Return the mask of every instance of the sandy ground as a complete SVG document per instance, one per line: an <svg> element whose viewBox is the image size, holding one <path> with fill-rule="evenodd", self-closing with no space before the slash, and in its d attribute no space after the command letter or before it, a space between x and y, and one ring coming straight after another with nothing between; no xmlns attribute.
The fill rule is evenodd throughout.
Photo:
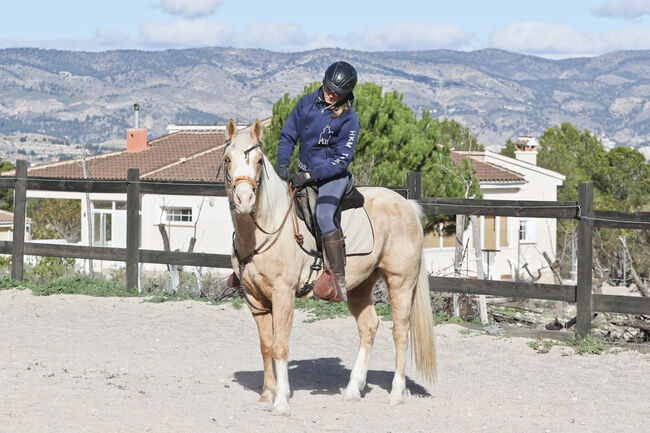
<svg viewBox="0 0 650 433"><path fill-rule="evenodd" d="M352 317L303 324L307 313L297 312L291 340L290 369L292 416L274 416L256 403L263 382L255 323L246 309L236 310L229 305L213 306L197 302L146 303L140 299L63 296L35 297L28 291L0 291L0 432L289 432L646 432L650 409L646 403L650 380L650 355L629 351L599 355L577 355L567 347L554 347L549 354L537 354L526 345L526 338L499 338L478 334L464 335L458 325L437 326L439 384L428 388L422 385L410 364L407 369L409 396L403 407L388 406L387 399L392 376L393 350L390 322L382 322L372 355L367 388L360 402L343 402L340 394L346 383L359 340Z"/></svg>

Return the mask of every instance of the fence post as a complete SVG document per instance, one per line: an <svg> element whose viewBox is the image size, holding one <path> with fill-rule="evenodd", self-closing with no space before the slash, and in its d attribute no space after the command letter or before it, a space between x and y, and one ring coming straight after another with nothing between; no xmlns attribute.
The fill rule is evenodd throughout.
<svg viewBox="0 0 650 433"><path fill-rule="evenodd" d="M578 201L580 208L580 217L578 223L578 254L577 287L577 329L579 336L584 337L590 334L592 317L592 280L593 252L592 237L593 221L591 218L593 215L593 183L580 183Z"/></svg>
<svg viewBox="0 0 650 433"><path fill-rule="evenodd" d="M421 172L407 172L407 199L416 200L420 200L422 197Z"/></svg>
<svg viewBox="0 0 650 433"><path fill-rule="evenodd" d="M140 220L139 216L140 210L140 195L139 172L139 168L129 168L127 172L127 219L126 260L126 288L128 293L138 286L138 272L139 258L140 236Z"/></svg>
<svg viewBox="0 0 650 433"><path fill-rule="evenodd" d="M16 160L16 170L15 175L16 179L14 191L14 208L13 227L12 250L12 270L11 279L23 281L24 257L25 225L26 201L26 190L27 160Z"/></svg>

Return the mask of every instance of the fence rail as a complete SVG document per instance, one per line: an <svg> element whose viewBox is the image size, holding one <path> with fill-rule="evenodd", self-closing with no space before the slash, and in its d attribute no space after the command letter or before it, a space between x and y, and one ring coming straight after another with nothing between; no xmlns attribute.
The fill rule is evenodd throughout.
<svg viewBox="0 0 650 433"><path fill-rule="evenodd" d="M27 177L27 161L17 160L15 176L0 178L0 189L14 189L14 202L13 241L0 241L0 253L12 255L12 279L23 280L24 255L30 255L120 261L126 262L127 289L137 287L138 263L154 263L227 268L231 267L231 255L148 250L139 248L140 233L139 218L141 194L157 194L203 196L226 196L224 183L208 182L159 182L139 179L139 169L127 169L127 180L74 180L53 178ZM486 200L422 197L420 173L409 172L407 176L407 187L391 188L410 199L417 200L425 213L546 218L578 220L578 276L576 285L543 284L508 281L479 280L430 276L430 290L434 291L567 301L577 303L577 333L583 337L590 332L593 312L608 312L638 314L650 314L650 298L592 294L592 228L607 228L650 229L650 212L628 213L593 209L593 186L587 183L579 184L579 202L553 201ZM125 193L127 197L127 233L126 248L113 248L24 242L26 190L38 190L97 193Z"/></svg>

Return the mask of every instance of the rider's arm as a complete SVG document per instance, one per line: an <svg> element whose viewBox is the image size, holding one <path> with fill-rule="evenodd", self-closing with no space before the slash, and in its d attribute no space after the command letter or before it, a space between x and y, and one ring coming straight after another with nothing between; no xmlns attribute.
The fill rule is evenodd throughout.
<svg viewBox="0 0 650 433"><path fill-rule="evenodd" d="M313 180L318 180L331 178L343 174L347 169L352 159L360 128L357 116L354 111L350 111L343 123L339 132L337 141L334 146L332 155L328 160L310 168L310 175Z"/></svg>
<svg viewBox="0 0 650 433"><path fill-rule="evenodd" d="M302 105L305 98L301 98L291 111L285 122L279 135L278 149L277 154L277 164L278 166L282 165L289 166L292 153L299 137L299 130L301 123Z"/></svg>

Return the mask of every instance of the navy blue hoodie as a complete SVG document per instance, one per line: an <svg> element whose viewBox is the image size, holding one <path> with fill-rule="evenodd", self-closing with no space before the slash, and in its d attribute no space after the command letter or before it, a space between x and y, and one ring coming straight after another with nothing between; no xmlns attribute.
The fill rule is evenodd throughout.
<svg viewBox="0 0 650 433"><path fill-rule="evenodd" d="M317 91L302 97L295 106L289 115L279 135L277 158L278 165L289 165L291 155L299 138L300 140L298 159L298 165L301 170L309 172L311 179L318 181L338 177L346 172L352 158L359 131L359 123L356 113L352 110L345 111L339 118L332 118L332 112L324 100L321 86ZM351 105L354 97L350 97Z"/></svg>

